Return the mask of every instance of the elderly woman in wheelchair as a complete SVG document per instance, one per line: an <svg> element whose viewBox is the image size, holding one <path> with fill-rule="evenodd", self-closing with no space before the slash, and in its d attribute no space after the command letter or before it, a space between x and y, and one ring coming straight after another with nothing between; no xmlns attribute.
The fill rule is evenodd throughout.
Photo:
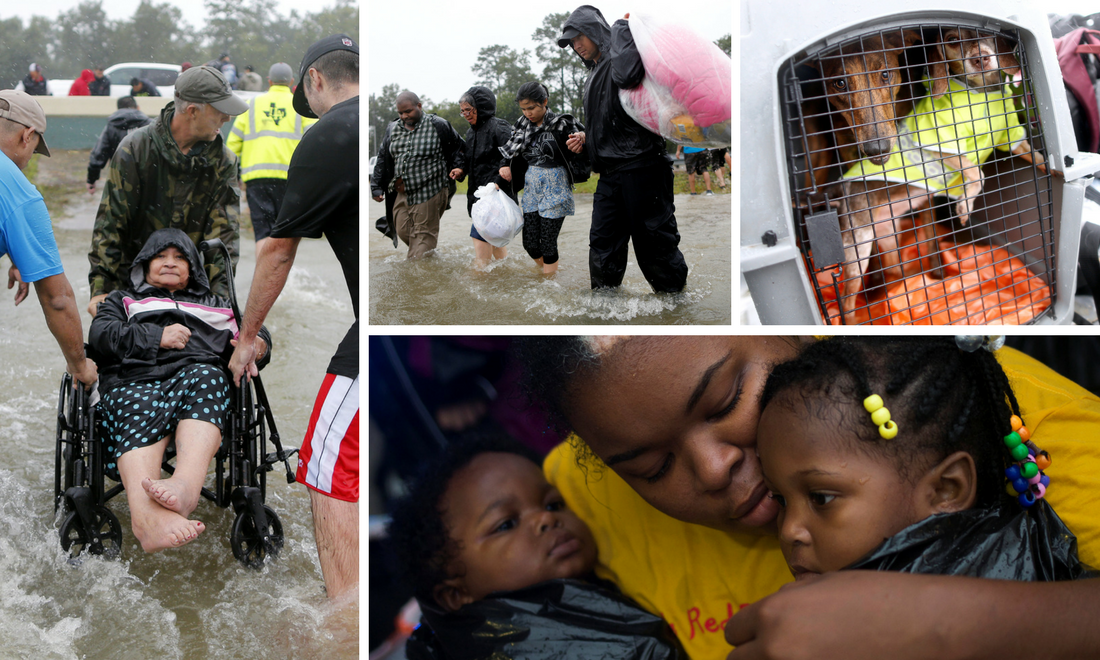
<svg viewBox="0 0 1100 660"><path fill-rule="evenodd" d="M154 231L134 261L131 273L132 289L113 291L100 306L89 330L89 341L99 367L102 420L108 432L105 438L107 469L117 469L126 492L134 533L147 553L187 544L206 529L202 521L188 519L197 505L210 464L222 443L223 420L229 400L230 377L222 368L232 353L238 328L230 302L212 294L195 245L185 233L175 228ZM161 480L161 465L170 441L174 440L176 459L174 474ZM263 361L269 360L270 334L261 332Z"/></svg>

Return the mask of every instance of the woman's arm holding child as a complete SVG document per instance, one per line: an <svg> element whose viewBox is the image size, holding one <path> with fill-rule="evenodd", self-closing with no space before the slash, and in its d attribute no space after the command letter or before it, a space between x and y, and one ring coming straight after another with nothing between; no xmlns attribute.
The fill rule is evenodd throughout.
<svg viewBox="0 0 1100 660"><path fill-rule="evenodd" d="M1029 657L1058 658L1100 657L1100 580L1096 579L1068 582L1038 583L883 572L841 571L810 581L791 584L776 593L741 610L726 625L726 640L737 647L728 655L729 660L805 658L851 660L889 658L896 660Z"/></svg>

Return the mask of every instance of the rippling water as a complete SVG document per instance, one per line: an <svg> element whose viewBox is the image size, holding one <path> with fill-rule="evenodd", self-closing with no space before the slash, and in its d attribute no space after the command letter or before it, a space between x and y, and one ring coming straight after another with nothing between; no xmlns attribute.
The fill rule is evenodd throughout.
<svg viewBox="0 0 1100 660"><path fill-rule="evenodd" d="M472 267L474 253L464 197L456 196L441 222L439 246L431 257L415 262L405 262L406 245L395 249L391 241L373 228L373 220L385 214L383 203L369 202L369 316L371 324L730 324L731 315L731 204L729 195L701 196L676 195L676 216L681 239L680 247L690 268L686 290L678 294L655 294L643 277L631 249L623 287L591 291L588 268L588 235L591 218L591 194L577 195L577 215L567 217L559 239L559 272L553 279L544 279L524 250L519 236L508 247L508 257L480 271Z"/></svg>
<svg viewBox="0 0 1100 660"><path fill-rule="evenodd" d="M0 658L99 659L358 658L358 600L334 606L326 601L313 535L308 493L302 485L288 485L278 469L267 480L268 503L282 520L286 543L280 555L258 571L243 568L232 556L228 539L234 513L203 500L192 517L207 523L207 531L185 547L146 556L132 535L124 494L108 503L125 530L121 561L90 558L77 567L70 566L59 544L52 500L57 392L65 361L46 325L32 288L30 299L14 308L11 292L0 288L0 456L0 563ZM354 318L342 274L326 242L303 240L290 279L267 322L275 343L272 363L262 374L281 436L285 444L299 446L327 361ZM87 255L91 224L85 203L71 220L60 222L56 232L66 272L76 291L79 307L87 305ZM254 243L242 237L242 258L237 281L242 309L254 266ZM91 318L82 313L85 335Z"/></svg>

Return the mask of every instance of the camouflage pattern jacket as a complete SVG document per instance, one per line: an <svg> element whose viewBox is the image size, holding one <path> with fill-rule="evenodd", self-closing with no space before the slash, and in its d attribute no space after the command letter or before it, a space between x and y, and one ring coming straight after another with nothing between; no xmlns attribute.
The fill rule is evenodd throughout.
<svg viewBox="0 0 1100 660"><path fill-rule="evenodd" d="M183 231L197 244L206 239L220 238L229 249L235 267L239 257L239 229L240 195L238 183L238 159L225 146L220 134L211 142L199 143L185 156L169 131L175 102L166 105L155 123L133 132L121 142L108 170L102 200L97 213L89 256L91 297L128 287L131 264L150 235L156 230L172 227ZM203 252L206 272L214 294L224 297L229 295L224 257L219 248Z"/></svg>

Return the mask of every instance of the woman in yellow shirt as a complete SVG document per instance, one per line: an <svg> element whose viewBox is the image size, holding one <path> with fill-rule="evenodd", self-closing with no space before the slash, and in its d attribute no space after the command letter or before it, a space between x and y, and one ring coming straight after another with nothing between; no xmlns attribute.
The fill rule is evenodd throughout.
<svg viewBox="0 0 1100 660"><path fill-rule="evenodd" d="M543 471L596 536L600 556L597 571L651 611L666 617L692 658L883 658L1030 657L1100 657L1100 581L1038 584L939 576L843 571L776 592L791 580L775 537L776 503L767 496L754 448L760 392L772 364L794 356L800 343L796 338L762 337L651 336L628 338L539 337L524 341L523 351L537 394L560 423L578 433L547 456ZM1081 561L1100 566L1100 399L1019 352L1003 348L996 354L1009 378L1035 442L1052 454L1050 503L1078 538Z"/></svg>

